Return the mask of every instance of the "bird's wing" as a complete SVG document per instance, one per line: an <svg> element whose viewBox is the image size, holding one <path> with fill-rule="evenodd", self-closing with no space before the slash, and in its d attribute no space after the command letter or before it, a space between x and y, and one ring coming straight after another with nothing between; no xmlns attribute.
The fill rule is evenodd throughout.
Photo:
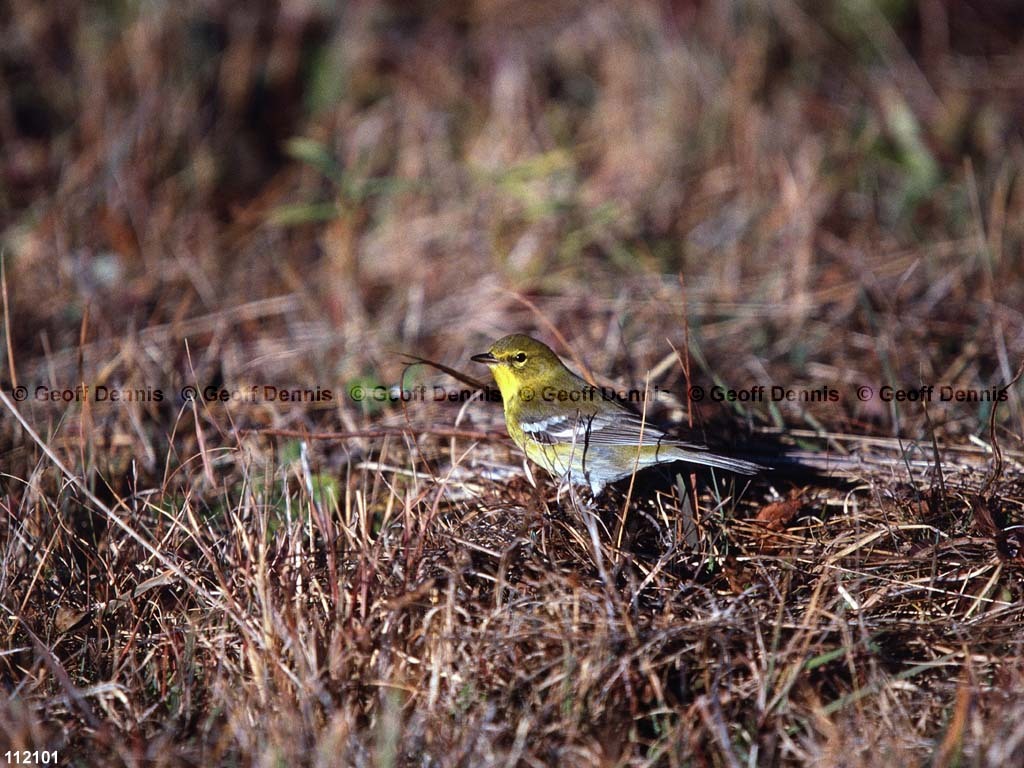
<svg viewBox="0 0 1024 768"><path fill-rule="evenodd" d="M653 462L678 460L719 468L742 474L755 474L764 468L755 463L712 453L703 445L679 441L666 436L663 431L647 423L624 408L609 408L590 413L580 411L566 414L550 415L530 414L519 420L524 433L538 443L549 446L571 444L578 448L585 462L590 450L597 447L661 446L667 450ZM652 462L644 461L644 466Z"/></svg>
<svg viewBox="0 0 1024 768"><path fill-rule="evenodd" d="M616 407L591 413L577 412L521 420L520 425L525 433L541 444L575 443L584 448L588 446L630 446L647 445L668 444L701 450L703 446L692 444L684 444L666 437L664 432L625 409Z"/></svg>
<svg viewBox="0 0 1024 768"><path fill-rule="evenodd" d="M570 415L561 414L520 420L520 427L528 436L537 442L546 445L551 445L574 442L582 432L578 431L579 422L576 414Z"/></svg>

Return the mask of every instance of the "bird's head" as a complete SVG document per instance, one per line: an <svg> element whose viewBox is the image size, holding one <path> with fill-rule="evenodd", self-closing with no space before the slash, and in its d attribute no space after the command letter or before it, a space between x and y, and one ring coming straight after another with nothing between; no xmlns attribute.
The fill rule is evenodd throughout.
<svg viewBox="0 0 1024 768"><path fill-rule="evenodd" d="M558 356L542 342L523 334L513 334L504 337L493 343L487 352L472 356L471 360L488 365L504 399L512 397L525 387L530 387L538 394L543 386L556 384L564 372L568 373Z"/></svg>

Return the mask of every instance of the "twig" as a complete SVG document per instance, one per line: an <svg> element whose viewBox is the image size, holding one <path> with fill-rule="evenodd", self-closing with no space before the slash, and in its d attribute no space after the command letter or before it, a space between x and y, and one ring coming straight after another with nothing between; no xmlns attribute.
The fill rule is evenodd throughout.
<svg viewBox="0 0 1024 768"><path fill-rule="evenodd" d="M979 495L983 498L987 497L988 491L998 480L1001 476L1004 468L1003 455L996 434L996 417L999 401L995 400L990 411L989 424L990 440L995 458L995 463L991 477L987 480ZM1016 384L1024 372L1024 361L1023 359L1015 375L1004 387L1002 391L1007 391Z"/></svg>
<svg viewBox="0 0 1024 768"><path fill-rule="evenodd" d="M9 303L5 264L6 264L6 253L0 249L0 292L2 296L6 348L12 388L18 386L17 377L14 361L9 307Z"/></svg>

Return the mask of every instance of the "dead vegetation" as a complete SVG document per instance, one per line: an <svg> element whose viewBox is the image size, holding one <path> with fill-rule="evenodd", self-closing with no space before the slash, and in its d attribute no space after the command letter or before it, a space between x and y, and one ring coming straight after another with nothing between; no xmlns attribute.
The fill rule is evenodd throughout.
<svg viewBox="0 0 1024 768"><path fill-rule="evenodd" d="M329 13L317 4L172 6L16 3L0 14L0 110L4 360L0 425L1 750L56 750L59 765L1012 765L1024 760L1022 387L1011 383L1024 356L1021 16L1011 3L828 3L363 3ZM653 472L611 490L590 514L540 472L530 475L505 437L497 403L434 397L466 386L406 356L417 355L483 379L467 357L511 330L536 333L601 384L659 388L650 415L780 467L751 481ZM836 390L832 401L715 401L714 389ZM884 385L910 393L931 385L979 395L962 401L883 399Z"/></svg>

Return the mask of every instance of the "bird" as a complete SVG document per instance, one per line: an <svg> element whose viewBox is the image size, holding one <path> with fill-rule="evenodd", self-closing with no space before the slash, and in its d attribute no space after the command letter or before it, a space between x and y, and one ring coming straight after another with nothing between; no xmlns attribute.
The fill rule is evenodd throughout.
<svg viewBox="0 0 1024 768"><path fill-rule="evenodd" d="M678 461L726 470L737 474L754 475L765 468L755 463L714 453L702 445L676 440L631 411L602 389L591 385L569 369L553 350L539 340L523 334L510 334L494 342L486 352L474 355L470 359L489 367L502 397L507 433L529 459L557 478L574 486L589 487L594 498L598 497L607 485L631 475L638 470L660 464Z"/></svg>

